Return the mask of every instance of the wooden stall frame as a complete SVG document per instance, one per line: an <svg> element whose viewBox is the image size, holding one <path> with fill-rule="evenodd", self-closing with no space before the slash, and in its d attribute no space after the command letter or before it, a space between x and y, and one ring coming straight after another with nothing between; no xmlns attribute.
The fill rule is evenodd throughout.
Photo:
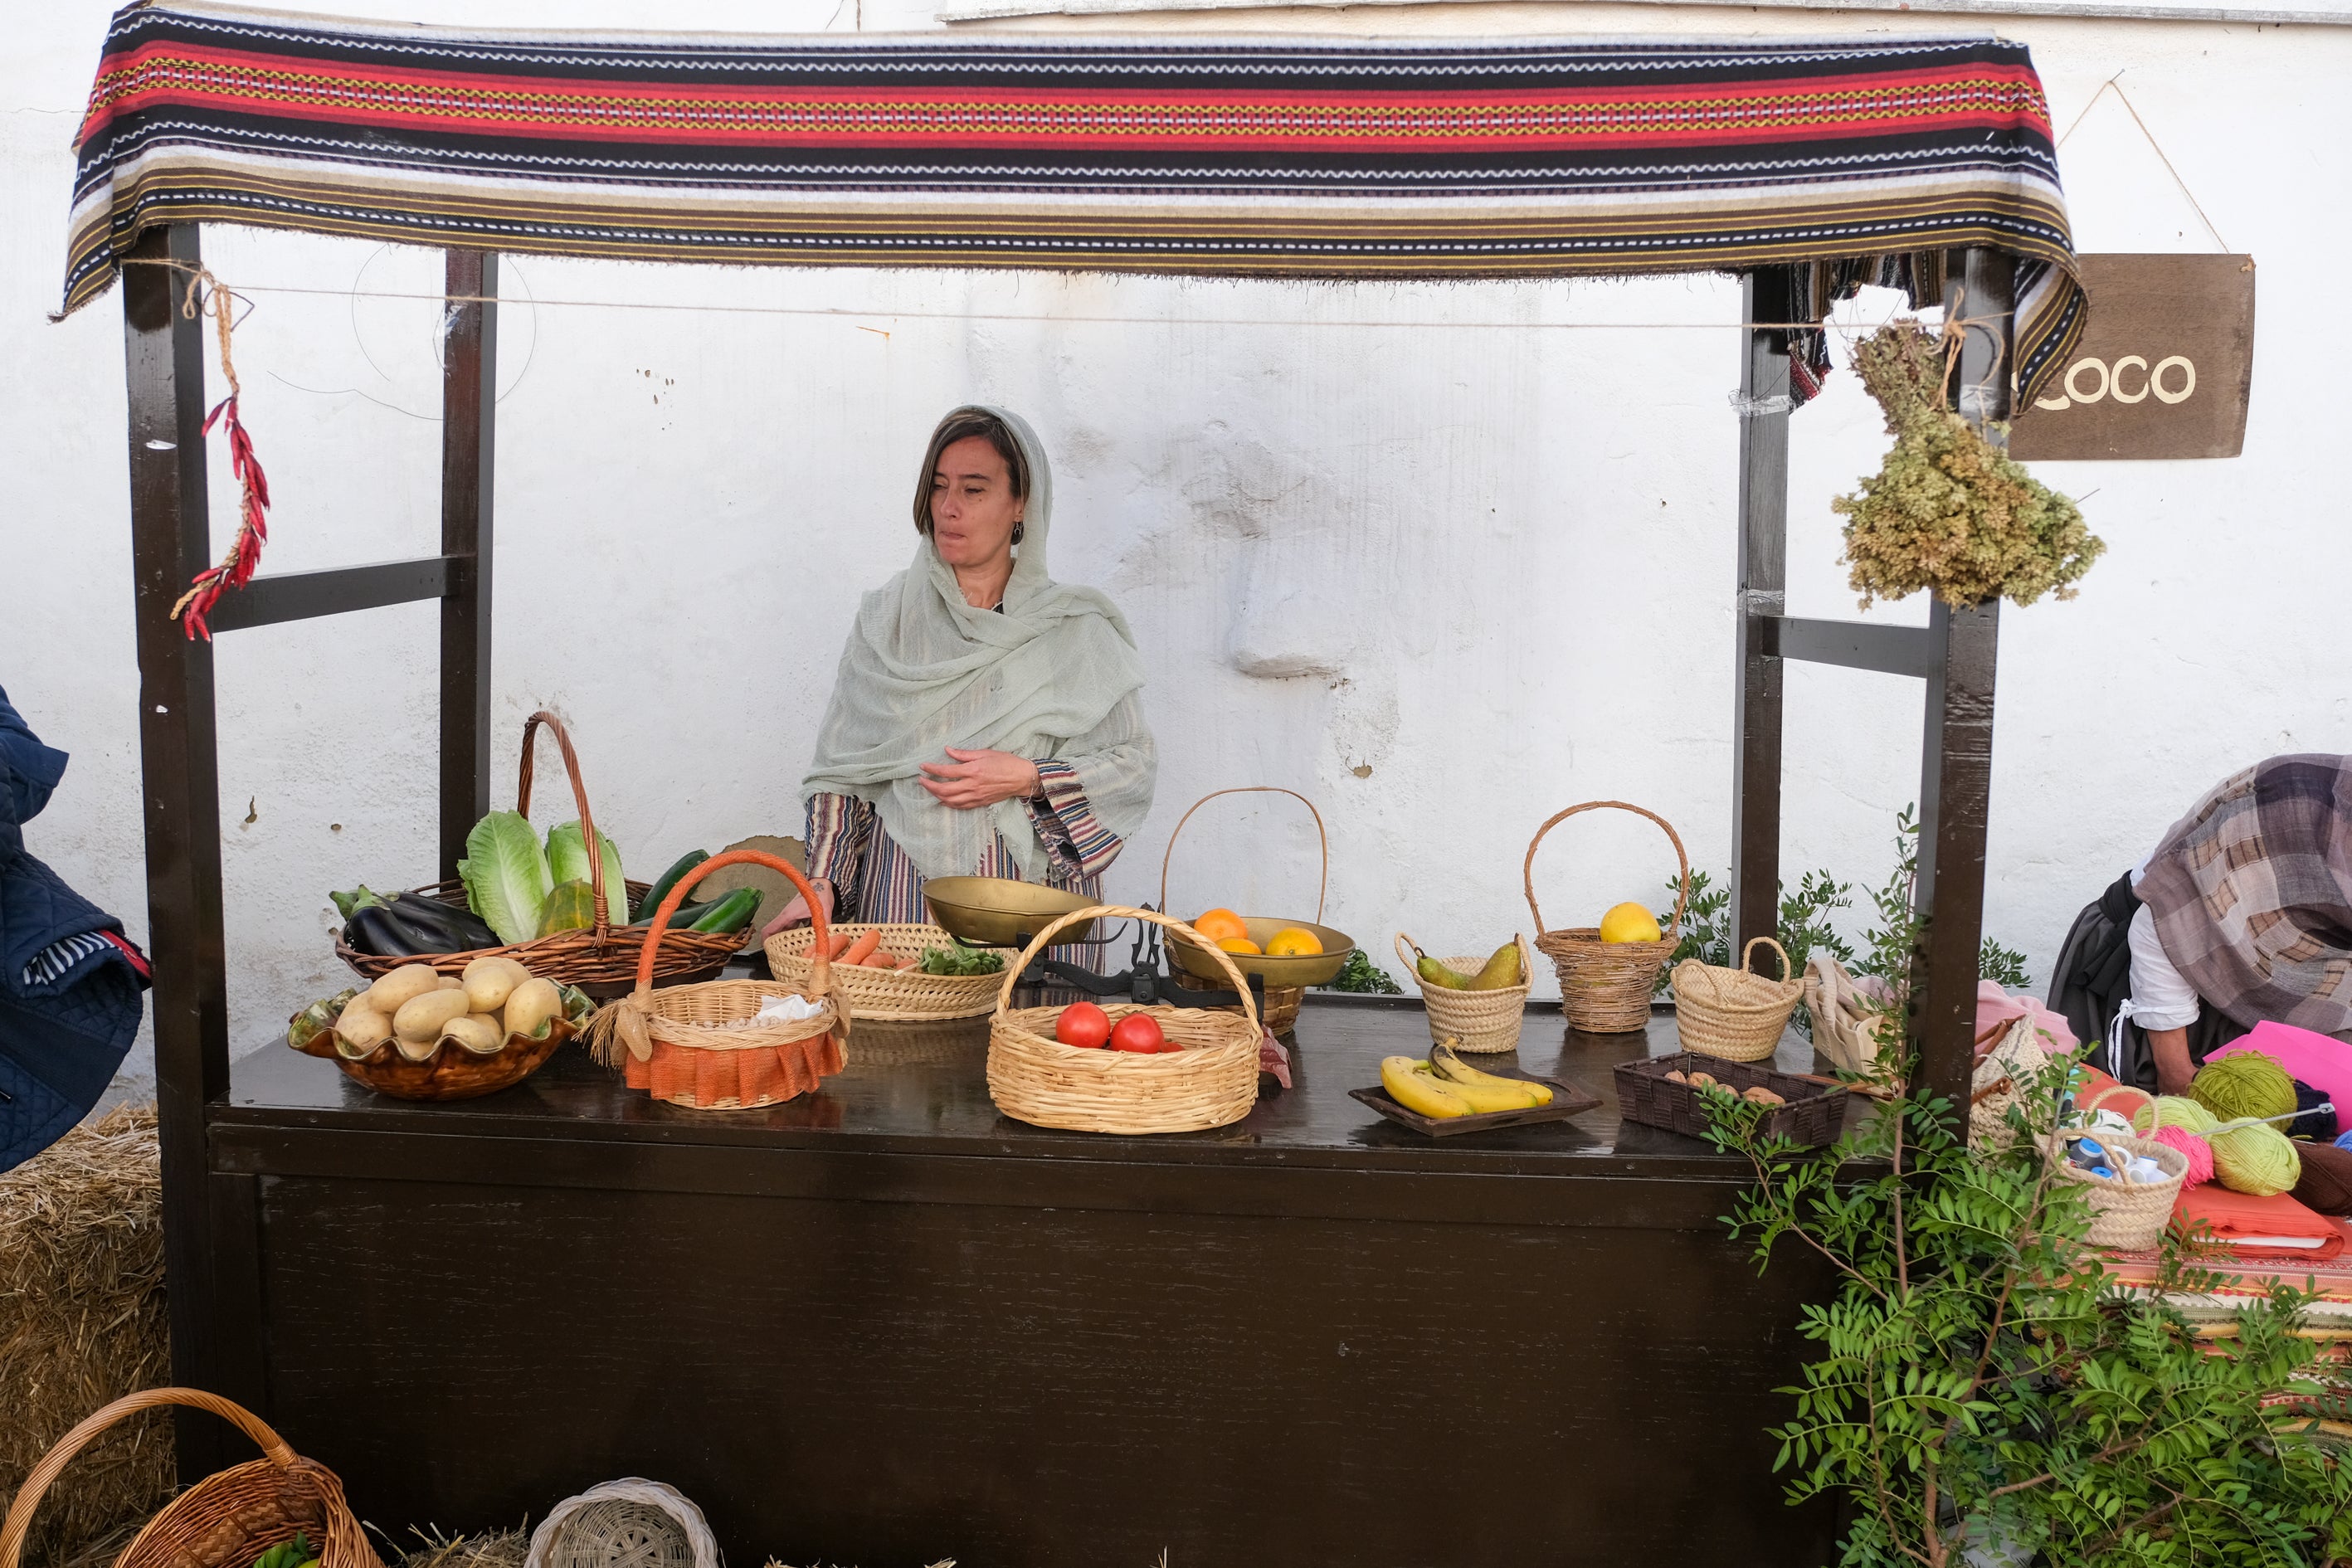
<svg viewBox="0 0 2352 1568"><path fill-rule="evenodd" d="M151 227L134 247L122 274L143 797L173 1379L267 1408L263 1349L257 1342L258 1179L208 1168L207 1112L228 1093L229 1058L212 647L186 637L169 612L192 577L209 563L203 322L179 310L187 273L200 263L199 225ZM1785 612L1790 350L1784 331L1763 326L1745 332L1739 479L1733 902L1737 944L1776 930L1785 660L1818 662L1912 677L1925 683L1917 908L1927 922L1915 964L1910 1036L1927 1087L1958 1099L1970 1064L1988 808L1999 605L1954 610L1937 600L1926 627L1790 617ZM216 634L425 599L441 602L438 859L450 877L469 828L488 808L496 378L496 253L452 247L446 253L441 552L418 559L265 576L222 600L210 619ZM1953 252L1948 307L1964 296L1971 321L1962 359L1963 413L1979 424L2007 416L2012 382L2012 258L1987 247ZM233 1438L216 1423L184 1419L178 1428L180 1473L190 1481L229 1462ZM1774 266L1747 276L1745 321L1794 321L1792 272Z"/></svg>

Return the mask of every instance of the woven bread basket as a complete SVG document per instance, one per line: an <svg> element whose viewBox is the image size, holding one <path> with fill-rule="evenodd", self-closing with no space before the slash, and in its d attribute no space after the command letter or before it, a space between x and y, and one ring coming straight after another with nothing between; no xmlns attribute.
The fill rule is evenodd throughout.
<svg viewBox="0 0 2352 1568"><path fill-rule="evenodd" d="M123 1417L149 1409L175 1405L208 1412L236 1426L262 1449L262 1456L212 1475L174 1496L114 1559L113 1568L249 1568L258 1554L299 1534L309 1537L324 1568L382 1568L332 1472L296 1454L264 1421L231 1400L197 1389L165 1387L140 1391L116 1400L87 1417L61 1437L26 1477L0 1529L0 1568L20 1568L21 1552L40 1500L73 1458Z"/></svg>
<svg viewBox="0 0 2352 1568"><path fill-rule="evenodd" d="M1485 1054L1513 1051L1518 1044L1526 1003L1531 985L1532 962L1525 938L1515 933L1524 979L1518 985L1488 990L1462 990L1423 981L1415 963L1420 952L1403 932L1395 936L1396 952L1423 996L1428 1027L1433 1042L1453 1039L1460 1051ZM1439 961L1456 973L1475 975L1487 961L1486 955L1443 958Z"/></svg>
<svg viewBox="0 0 2352 1568"><path fill-rule="evenodd" d="M1522 867L1525 891L1538 932L1533 945L1556 963L1567 1021L1577 1030L1598 1033L1631 1032L1646 1028L1658 974L1679 943L1679 932L1689 898L1691 879L1687 857L1678 835L1664 818L1640 806L1615 801L1594 801L1575 805L1556 814L1540 826L1529 846ZM1666 835L1677 856L1679 875L1677 904L1665 931L1657 942L1606 943L1601 941L1598 928L1545 929L1533 886L1532 867L1537 851L1549 831L1571 816L1602 807L1630 812L1654 821Z"/></svg>
<svg viewBox="0 0 2352 1568"><path fill-rule="evenodd" d="M877 949L900 960L901 966L891 970L835 962L831 968L831 993L849 1016L861 1020L919 1022L980 1017L992 1011L1001 974L933 975L915 968L927 948L955 949L958 941L939 926L926 923L847 924L832 926L836 947L841 937L855 939L870 931L879 932ZM813 974L814 926L800 926L768 938L765 946L772 974L783 984L803 992Z"/></svg>
<svg viewBox="0 0 2352 1568"><path fill-rule="evenodd" d="M1003 979L990 1027L986 1076L992 1099L1003 1113L1034 1125L1068 1130L1133 1134L1197 1131L1227 1125L1247 1115L1255 1102L1263 1027L1244 979L1223 953L1181 922L1156 912L1116 906L1099 906L1064 914L1038 933ZM1136 1012L1150 1015L1181 1051L1150 1055L1066 1046L1054 1037L1063 1005L1012 1009L1010 1001L1018 977L1062 929L1102 917L1148 921L1181 934L1214 953L1243 1000L1241 1012L1123 1004L1104 1005L1114 1024Z"/></svg>
<svg viewBox="0 0 2352 1568"><path fill-rule="evenodd" d="M2151 1140L2102 1133L2099 1140L2105 1147L2123 1152L2126 1157L2146 1155L2167 1171L2166 1181L2144 1184L2099 1177L2071 1163L2064 1155L2063 1140L2053 1134L2044 1150L2057 1181L2084 1188L2095 1215L2085 1239L2092 1246L2121 1250L2142 1250L2157 1246L2168 1224L2187 1172L2187 1157L2179 1151Z"/></svg>
<svg viewBox="0 0 2352 1568"><path fill-rule="evenodd" d="M1691 958L1676 965L1670 974L1678 1035L1684 1048L1729 1061L1756 1062L1772 1057L1804 992L1803 982L1793 977L1787 951L1772 937L1756 937L1744 945L1739 968L1711 965ZM1781 978L1776 982L1746 967L1756 946L1768 945L1780 960Z"/></svg>
<svg viewBox="0 0 2352 1568"><path fill-rule="evenodd" d="M602 851L573 745L561 720L542 710L530 716L523 729L516 811L528 817L532 795L535 731L544 723L557 741L572 789L590 867L595 919L591 928L560 932L510 945L451 953L390 956L359 952L336 934L336 954L354 971L372 981L408 963L425 963L443 974L458 976L472 961L488 954L513 958L537 976L578 987L602 1001L625 994L637 969L638 945L629 940L613 941L614 930L629 927L628 910L619 910L617 922L607 906ZM704 933L680 930L668 933L656 955L654 984L666 985L715 975L744 942L741 934ZM469 907L462 881L453 878L410 892L461 909ZM633 900L650 889L647 884L632 881L625 886Z"/></svg>
<svg viewBox="0 0 2352 1568"><path fill-rule="evenodd" d="M704 1110L751 1110L796 1099L844 1068L849 1022L829 993L834 965L823 955L830 931L819 902L803 873L780 858L745 849L715 855L689 870L666 896L644 938L635 992L600 1012L590 1029L598 1059L621 1067L627 1085L666 1102ZM810 905L816 952L802 996L823 1005L816 1016L794 1022L751 1023L764 998L782 989L776 981L718 981L654 989L651 981L657 942L690 887L719 868L743 862L763 865L785 874Z"/></svg>

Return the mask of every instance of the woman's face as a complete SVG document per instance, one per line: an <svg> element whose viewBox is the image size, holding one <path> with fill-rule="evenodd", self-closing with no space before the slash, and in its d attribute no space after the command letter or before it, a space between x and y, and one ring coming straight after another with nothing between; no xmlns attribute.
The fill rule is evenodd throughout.
<svg viewBox="0 0 2352 1568"><path fill-rule="evenodd" d="M975 435L955 441L942 450L933 473L930 506L933 542L939 557L950 567L980 566L998 560L1009 553L1013 531L1024 511L1025 500L1013 495L1007 462L986 437Z"/></svg>

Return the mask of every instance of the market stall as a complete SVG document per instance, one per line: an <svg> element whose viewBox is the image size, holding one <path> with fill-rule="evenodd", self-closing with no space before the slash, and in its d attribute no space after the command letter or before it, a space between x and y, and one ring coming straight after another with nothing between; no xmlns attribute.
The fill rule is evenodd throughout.
<svg viewBox="0 0 2352 1568"><path fill-rule="evenodd" d="M123 288L155 1014L177 1381L232 1394L341 1473L376 1523L505 1518L608 1474L646 1473L695 1495L730 1551L862 1560L1283 1562L1806 1561L1822 1555L1832 1521L1781 1510L1763 1433L1791 1362L1801 1268L1756 1279L1717 1223L1746 1171L1690 1139L1616 1122L1618 1064L1674 1049L1674 1024L1595 1035L1529 1009L1517 1061L1597 1102L1579 1120L1428 1140L1351 1099L1390 1054L1430 1047L1418 1008L1308 1000L1291 1083L1213 1131L1144 1137L1052 1130L1006 1117L986 1075L990 1020L866 1025L823 1090L749 1112L679 1111L570 1049L503 1092L448 1105L386 1098L283 1049L230 1063L230 1048L284 1027L226 1008L211 653L173 614L207 560L205 325L191 310L202 224L226 221L447 247L442 550L421 560L258 578L210 606L214 634L424 598L442 602L440 876L488 806L497 251L772 264L1048 268L1343 279L1733 270L1748 277L1741 459L1735 910L1740 937L1770 932L1778 879L1782 660L1819 660L1918 677L1924 687L1920 961L1911 1027L1930 1085L1965 1089L1973 1026L1998 610L1937 606L1924 629L1804 620L1781 614L1788 418L1828 368L1822 315L1853 283L1885 281L1966 319L1961 411L1993 420L2063 363L2083 323L2042 93L2022 47L1988 39L1612 44L935 35L728 40L456 31L158 5L117 16L83 131L66 308ZM184 1466L210 1470L229 1439L194 1418L181 1425Z"/></svg>

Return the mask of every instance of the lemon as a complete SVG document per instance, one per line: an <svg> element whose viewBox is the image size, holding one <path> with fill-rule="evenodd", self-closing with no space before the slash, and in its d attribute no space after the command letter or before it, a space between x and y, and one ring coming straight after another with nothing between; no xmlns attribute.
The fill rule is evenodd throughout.
<svg viewBox="0 0 2352 1568"><path fill-rule="evenodd" d="M1324 951L1322 944L1314 932L1300 927L1289 927L1277 931L1265 945L1265 953L1270 956L1320 955Z"/></svg>
<svg viewBox="0 0 2352 1568"><path fill-rule="evenodd" d="M1604 943L1652 942L1661 940L1662 934L1654 914L1640 902L1627 901L1613 907L1604 914L1599 924L1599 940Z"/></svg>

